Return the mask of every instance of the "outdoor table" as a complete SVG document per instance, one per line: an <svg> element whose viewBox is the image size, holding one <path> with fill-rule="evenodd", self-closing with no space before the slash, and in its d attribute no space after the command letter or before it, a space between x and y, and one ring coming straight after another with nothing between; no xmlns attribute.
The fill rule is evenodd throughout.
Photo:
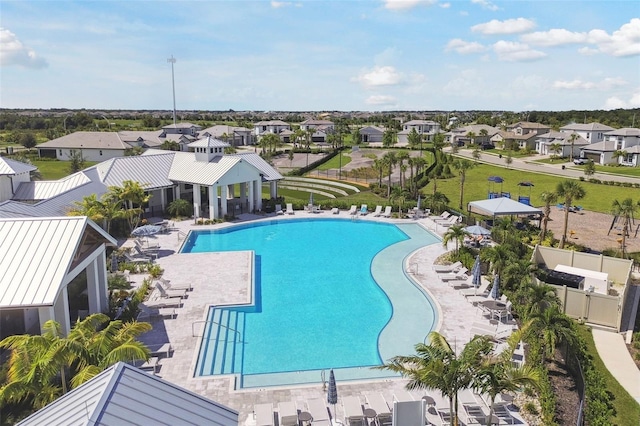
<svg viewBox="0 0 640 426"><path fill-rule="evenodd" d="M371 421L377 417L377 413L374 409L370 408L365 408L363 411L364 416L369 420Z"/></svg>
<svg viewBox="0 0 640 426"><path fill-rule="evenodd" d="M494 300L487 300L480 302L480 304L491 312L492 318L494 314L498 314L498 316L503 312L504 312L506 308L506 304L500 301Z"/></svg>
<svg viewBox="0 0 640 426"><path fill-rule="evenodd" d="M303 425L310 424L311 424L312 419L312 415L309 412L303 411L299 414L298 418L301 421Z"/></svg>

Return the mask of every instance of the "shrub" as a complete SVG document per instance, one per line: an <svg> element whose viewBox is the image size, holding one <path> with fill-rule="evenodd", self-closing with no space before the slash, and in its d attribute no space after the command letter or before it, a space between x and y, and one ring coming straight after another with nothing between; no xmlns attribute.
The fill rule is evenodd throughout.
<svg viewBox="0 0 640 426"><path fill-rule="evenodd" d="M163 275L164 270L157 264L151 264L147 269L147 271L153 279L158 278Z"/></svg>
<svg viewBox="0 0 640 426"><path fill-rule="evenodd" d="M533 401L527 401L523 406L523 411L534 416L539 414L538 409L536 405Z"/></svg>

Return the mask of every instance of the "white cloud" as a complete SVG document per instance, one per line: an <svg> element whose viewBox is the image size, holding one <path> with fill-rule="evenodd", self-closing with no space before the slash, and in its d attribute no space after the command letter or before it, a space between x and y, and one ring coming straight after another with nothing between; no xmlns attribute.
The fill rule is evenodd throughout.
<svg viewBox="0 0 640 426"><path fill-rule="evenodd" d="M625 100L615 96L607 98L607 99L603 108L607 110L625 108L636 108L640 107L640 87L633 92L628 100Z"/></svg>
<svg viewBox="0 0 640 426"><path fill-rule="evenodd" d="M553 83L553 89L578 90L591 90L593 89L606 90L627 85L627 81L619 77L607 77L598 82L587 81L583 81L579 79L575 79L570 81L564 81L558 80Z"/></svg>
<svg viewBox="0 0 640 426"><path fill-rule="evenodd" d="M394 10L405 10L413 8L420 5L431 5L437 2L435 0L383 0L385 9Z"/></svg>
<svg viewBox="0 0 640 426"><path fill-rule="evenodd" d="M485 51L486 47L481 44L477 42L469 42L459 39L451 39L447 44L445 50L448 51L453 50L460 54L480 53Z"/></svg>
<svg viewBox="0 0 640 426"><path fill-rule="evenodd" d="M587 33L573 32L563 29L552 29L548 31L535 32L521 36L520 39L524 42L540 46L555 46L576 43L583 43L587 41Z"/></svg>
<svg viewBox="0 0 640 426"><path fill-rule="evenodd" d="M588 32L588 41L593 44L596 44L601 52L616 56L627 56L640 55L640 18L632 18L630 22L623 25L617 30L610 35L605 31L596 29Z"/></svg>
<svg viewBox="0 0 640 426"><path fill-rule="evenodd" d="M362 83L365 87L372 87L396 85L400 83L403 77L399 74L393 66L376 66L372 69L361 72L359 76L352 80Z"/></svg>
<svg viewBox="0 0 640 426"><path fill-rule="evenodd" d="M591 56L598 53L598 50L596 49L585 46L578 49L578 52L582 55L587 56Z"/></svg>
<svg viewBox="0 0 640 426"><path fill-rule="evenodd" d="M275 1L271 1L271 7L274 8L281 8L286 6L290 6L293 4L290 2L285 2Z"/></svg>
<svg viewBox="0 0 640 426"><path fill-rule="evenodd" d="M371 95L364 101L368 105L377 105L392 106L396 104L397 100L395 97L386 95Z"/></svg>
<svg viewBox="0 0 640 426"><path fill-rule="evenodd" d="M503 21L495 20L495 19L485 23L475 25L471 27L472 31L487 35L502 34L515 34L530 31L537 26L535 22L529 19L523 18L517 18L515 19L508 19Z"/></svg>
<svg viewBox="0 0 640 426"><path fill-rule="evenodd" d="M462 71L456 76L455 76L445 84L442 88L443 93L454 96L459 96L472 97L481 94L486 88L485 84L486 82L478 73L476 69L467 69Z"/></svg>
<svg viewBox="0 0 640 426"><path fill-rule="evenodd" d="M451 3L445 2L447 3L441 3L440 2L439 7L446 9L450 8L451 7Z"/></svg>
<svg viewBox="0 0 640 426"><path fill-rule="evenodd" d="M482 8L490 10L495 11L499 10L499 7L496 5L487 0L471 0L471 2L475 4L479 4Z"/></svg>
<svg viewBox="0 0 640 426"><path fill-rule="evenodd" d="M493 45L493 50L497 55L499 60L504 61L516 62L517 61L530 61L542 58L548 56L544 52L531 49L528 45L522 43L505 41L502 40L497 42Z"/></svg>
<svg viewBox="0 0 640 426"><path fill-rule="evenodd" d="M24 45L18 39L14 33L4 28L0 27L0 66L8 66L15 65L30 68L38 69L47 67L48 65L47 61L43 58L37 55L35 51Z"/></svg>

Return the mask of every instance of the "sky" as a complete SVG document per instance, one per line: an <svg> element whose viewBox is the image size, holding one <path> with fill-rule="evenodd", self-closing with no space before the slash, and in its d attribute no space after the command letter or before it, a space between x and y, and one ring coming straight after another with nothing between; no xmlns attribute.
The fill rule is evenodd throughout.
<svg viewBox="0 0 640 426"><path fill-rule="evenodd" d="M178 110L326 111L457 110L533 110L610 109L640 107L640 1L626 1L356 0L250 1L111 1L1 0L0 5L0 108L173 109L172 68L167 59L173 56L176 106Z"/></svg>

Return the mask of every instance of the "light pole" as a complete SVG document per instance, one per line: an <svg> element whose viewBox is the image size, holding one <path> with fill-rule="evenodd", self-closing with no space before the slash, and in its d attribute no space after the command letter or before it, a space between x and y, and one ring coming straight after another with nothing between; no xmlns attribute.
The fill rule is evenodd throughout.
<svg viewBox="0 0 640 426"><path fill-rule="evenodd" d="M174 70L174 64L176 63L176 59L171 54L171 58L167 59L167 63L171 63L172 77L173 102L173 121L174 127L176 124L176 110L175 91Z"/></svg>
<svg viewBox="0 0 640 426"><path fill-rule="evenodd" d="M100 116L105 119L107 121L109 130L111 129L111 124L107 118L103 115Z"/></svg>

